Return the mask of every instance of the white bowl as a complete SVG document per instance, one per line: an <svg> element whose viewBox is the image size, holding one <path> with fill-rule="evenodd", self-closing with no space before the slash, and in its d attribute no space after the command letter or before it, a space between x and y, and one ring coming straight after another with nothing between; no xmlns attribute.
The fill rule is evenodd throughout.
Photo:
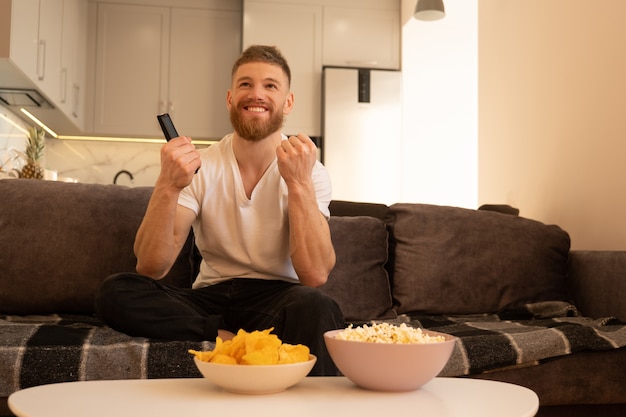
<svg viewBox="0 0 626 417"><path fill-rule="evenodd" d="M357 385L370 390L395 392L416 390L439 374L451 356L456 340L454 336L437 332L424 331L423 334L444 336L445 341L441 342L404 344L398 343L378 343L342 340L334 338L336 334L343 330L332 330L324 334L325 342L330 355L338 369L349 379Z"/></svg>
<svg viewBox="0 0 626 417"><path fill-rule="evenodd" d="M257 365L225 364L205 362L194 357L195 364L204 377L216 385L227 391L240 394L268 394L280 392L296 384L306 377L313 367L316 361L316 356L309 355L309 361L289 364L265 365Z"/></svg>

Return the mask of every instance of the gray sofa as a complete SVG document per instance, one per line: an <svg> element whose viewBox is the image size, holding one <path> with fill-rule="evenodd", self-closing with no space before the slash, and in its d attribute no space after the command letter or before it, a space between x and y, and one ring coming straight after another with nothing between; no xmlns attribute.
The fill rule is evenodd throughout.
<svg viewBox="0 0 626 417"><path fill-rule="evenodd" d="M378 204L332 201L330 225L338 262L323 290L336 299L349 322L360 324L376 320L410 324L454 334L459 339L452 356L441 375L499 380L526 386L536 391L540 399L540 416L626 416L626 328L621 322L626 319L626 252L570 251L569 235L559 227L500 212L418 204ZM95 379L199 377L187 349L210 349L211 343L171 342L128 337L101 324L93 314L93 298L101 280L112 273L134 270L133 239L151 193L151 187L131 188L113 185L73 184L21 179L0 180L0 398L0 415L10 415L5 398L18 389L46 383ZM197 272L198 258L192 234L166 280L176 285L189 286Z"/></svg>

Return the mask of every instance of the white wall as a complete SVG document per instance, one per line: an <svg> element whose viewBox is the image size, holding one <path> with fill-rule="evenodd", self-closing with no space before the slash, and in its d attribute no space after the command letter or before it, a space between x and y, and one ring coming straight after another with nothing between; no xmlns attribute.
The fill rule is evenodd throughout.
<svg viewBox="0 0 626 417"><path fill-rule="evenodd" d="M478 113L477 83L478 71L478 41L477 0L445 0L446 16L442 20L427 22L415 20L412 16L417 0L402 0L403 36L402 56L403 86L403 174L402 201L476 208L478 197L477 159L478 133L477 127Z"/></svg>
<svg viewBox="0 0 626 417"><path fill-rule="evenodd" d="M583 0L553 0L533 1L511 0L479 0L480 35L479 124L479 202L502 201L518 207L521 215L561 226L571 235L573 249L626 249L626 121L626 25L626 0L610 0L591 2Z"/></svg>

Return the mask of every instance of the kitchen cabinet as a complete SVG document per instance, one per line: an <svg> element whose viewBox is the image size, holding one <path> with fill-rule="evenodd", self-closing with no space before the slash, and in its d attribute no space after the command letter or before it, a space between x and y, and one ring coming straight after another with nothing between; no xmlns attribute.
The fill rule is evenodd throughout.
<svg viewBox="0 0 626 417"><path fill-rule="evenodd" d="M62 35L60 61L59 106L63 111L81 130L84 128L85 112L86 55L87 21L88 17L87 13L88 5L85 0L63 0Z"/></svg>
<svg viewBox="0 0 626 417"><path fill-rule="evenodd" d="M38 77L37 73L39 24L39 0L13 0L11 3L11 28L10 51L10 58L22 71L28 78L34 82Z"/></svg>
<svg viewBox="0 0 626 417"><path fill-rule="evenodd" d="M86 45L79 42L85 38L87 18L86 11L87 5L84 0L13 0L11 4L11 23L10 60L26 77L56 107L78 128L83 127L81 122L75 115L82 113L82 102L78 102L79 92L73 95L74 100L70 100L68 90L72 88L76 89L84 84L84 57ZM57 113L46 114L56 119Z"/></svg>
<svg viewBox="0 0 626 417"><path fill-rule="evenodd" d="M58 24L62 21L63 5L63 0L22 0L12 2L12 16L11 59L44 94L53 102L58 102L60 95L60 65L62 26Z"/></svg>
<svg viewBox="0 0 626 417"><path fill-rule="evenodd" d="M244 8L243 49L253 44L261 44L276 45L281 51L289 63L292 75L291 89L294 94L294 109L287 117L283 131L287 134L295 134L302 133L312 136L319 136L321 132L320 120L321 108L321 52L322 10L321 6L281 4L256 1L245 1Z"/></svg>
<svg viewBox="0 0 626 417"><path fill-rule="evenodd" d="M230 72L232 64L239 54L241 42L241 14L234 10L216 10L201 8L167 7L106 3L97 3L97 21L93 129L95 133L106 135L149 136L162 137L155 115L170 112L179 133L198 138L218 139L232 130L226 108L226 92L230 85Z"/></svg>
<svg viewBox="0 0 626 417"><path fill-rule="evenodd" d="M375 9L339 7L333 6L324 6L323 46L323 66L337 66L360 67L383 69L400 69L400 35L401 31L399 10Z"/></svg>
<svg viewBox="0 0 626 417"><path fill-rule="evenodd" d="M46 95L47 94L56 104L60 100L61 66L62 25L58 24L62 22L63 12L63 0L41 0L39 6L39 30L38 43L37 66L37 76L36 83Z"/></svg>
<svg viewBox="0 0 626 417"><path fill-rule="evenodd" d="M400 70L401 34L399 0L344 0L340 2L333 0L244 0L243 48L258 43L276 45L286 56L292 71L292 88L295 98L294 111L287 118L284 131L289 134L301 132L313 136L321 136L321 100L322 66L361 67Z"/></svg>

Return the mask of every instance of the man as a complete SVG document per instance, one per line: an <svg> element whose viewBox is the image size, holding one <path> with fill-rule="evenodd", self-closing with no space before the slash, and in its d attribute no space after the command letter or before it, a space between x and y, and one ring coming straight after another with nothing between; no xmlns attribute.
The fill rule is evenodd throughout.
<svg viewBox="0 0 626 417"><path fill-rule="evenodd" d="M277 335L286 343L307 345L318 358L311 375L336 375L337 371L325 348L322 332L344 326L343 316L337 304L316 287L325 283L336 260L327 221L331 190L329 177L324 167L316 160L316 148L310 138L302 134L288 138L281 133L284 118L293 109L294 97L290 90L291 74L287 62L275 47L254 45L248 48L233 65L231 86L226 97L234 132L226 136L217 144L198 151L187 136L178 137L164 145L161 152L161 170L145 215L137 234L134 248L137 259L137 274L117 274L105 280L96 300L96 309L101 318L112 327L130 335L173 340L214 340L217 335L228 338L240 328L250 331L274 327ZM171 269L192 227L203 258L198 276L191 289L172 288L157 282Z"/></svg>

